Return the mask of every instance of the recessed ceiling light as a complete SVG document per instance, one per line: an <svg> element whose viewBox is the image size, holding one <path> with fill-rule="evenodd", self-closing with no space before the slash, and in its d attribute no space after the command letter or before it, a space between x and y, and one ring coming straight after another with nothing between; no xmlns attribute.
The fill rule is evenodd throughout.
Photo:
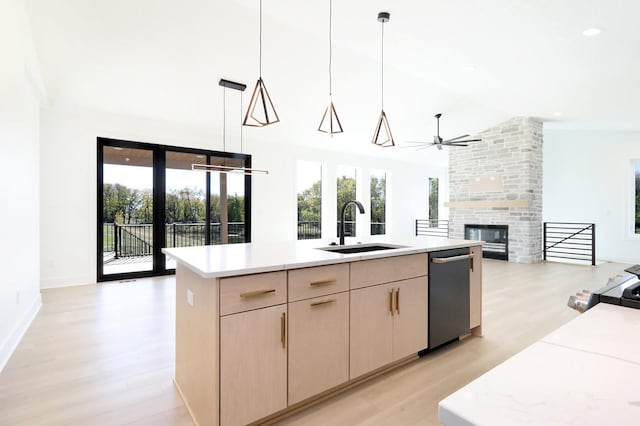
<svg viewBox="0 0 640 426"><path fill-rule="evenodd" d="M593 28L589 28L583 31L582 34L585 36L589 37L596 36L602 33L602 29L594 27Z"/></svg>

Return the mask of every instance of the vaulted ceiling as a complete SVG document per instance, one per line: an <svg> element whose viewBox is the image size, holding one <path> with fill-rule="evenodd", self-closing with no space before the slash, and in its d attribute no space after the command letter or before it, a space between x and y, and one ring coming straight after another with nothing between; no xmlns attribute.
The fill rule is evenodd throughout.
<svg viewBox="0 0 640 426"><path fill-rule="evenodd" d="M512 116L536 116L558 127L570 127L640 130L640 85L638 81L640 33L637 29L640 4L633 0L527 0L446 0L333 0L334 102L346 131L328 144L369 145L380 108L380 25L375 18L380 10L390 11L392 20L385 26L385 106L396 141L430 139L434 131L433 113L443 112L442 133L446 137L479 131ZM199 127L219 127L222 113L222 90L217 84L220 77L246 83L245 106L258 74L258 0L189 0L182 2L171 0L25 0L51 107L74 105L128 115L162 119ZM327 139L316 132L328 95L328 0L263 0L263 76L283 122L252 135L312 145ZM605 30L597 37L584 37L581 32L593 26Z"/></svg>

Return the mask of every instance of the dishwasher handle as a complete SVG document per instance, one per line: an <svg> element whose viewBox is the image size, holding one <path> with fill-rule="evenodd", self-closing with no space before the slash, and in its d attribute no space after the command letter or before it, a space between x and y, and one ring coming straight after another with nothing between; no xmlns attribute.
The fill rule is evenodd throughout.
<svg viewBox="0 0 640 426"><path fill-rule="evenodd" d="M440 264L458 261L462 260L466 260L473 259L474 255L473 253L469 253L471 254L466 254L462 255L447 257L435 257L431 259L432 263Z"/></svg>

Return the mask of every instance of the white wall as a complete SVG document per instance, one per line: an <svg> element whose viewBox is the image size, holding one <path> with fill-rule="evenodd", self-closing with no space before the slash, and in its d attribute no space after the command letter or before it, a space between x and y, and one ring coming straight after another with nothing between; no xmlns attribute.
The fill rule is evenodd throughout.
<svg viewBox="0 0 640 426"><path fill-rule="evenodd" d="M105 137L144 142L222 150L221 131L215 128L199 129L164 121L156 121L81 109L42 109L42 125L41 171L42 175L41 220L42 233L41 258L42 288L96 283L96 137ZM359 167L365 175L367 191L363 191L363 203L368 206L368 175L371 169L388 170L390 174L388 218L390 234L399 239L413 234L413 220L427 217L427 177L440 177L442 184L441 194L446 194L446 165L428 165L334 150L295 145L295 135L286 136L286 124L279 123L282 142L265 141L259 137L266 129L244 130L244 152L253 155L253 167L269 169L269 176L253 176L252 241L292 240L296 239L296 165L298 159L323 162L335 174L335 166L341 164ZM227 151L239 151L238 126L227 122ZM323 139L322 143L342 143L349 146L350 137L345 135L332 139ZM370 234L363 223L359 235ZM388 150L389 158L398 154ZM335 195L335 178L331 186Z"/></svg>
<svg viewBox="0 0 640 426"><path fill-rule="evenodd" d="M39 257L39 144L38 132L39 110L35 87L38 71L34 58L31 37L22 2L13 0L0 3L0 26L2 33L0 40L0 136L0 192L1 196L0 221L2 228L0 250L0 269L2 273L0 280L0 369L1 371L40 306Z"/></svg>
<svg viewBox="0 0 640 426"><path fill-rule="evenodd" d="M544 167L543 220L548 221L596 223L596 254L598 259L628 263L640 263L640 238L632 236L633 195L633 181L630 160L640 158L640 132L589 131L585 130L559 130L544 128Z"/></svg>

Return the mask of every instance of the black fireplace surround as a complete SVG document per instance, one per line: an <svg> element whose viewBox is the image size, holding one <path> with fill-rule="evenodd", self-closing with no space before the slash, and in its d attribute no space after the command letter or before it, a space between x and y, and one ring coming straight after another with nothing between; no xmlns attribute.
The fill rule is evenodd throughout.
<svg viewBox="0 0 640 426"><path fill-rule="evenodd" d="M484 242L483 247L483 257L504 260L508 260L508 225L494 225L472 224L464 224L464 235L466 240L479 240Z"/></svg>

